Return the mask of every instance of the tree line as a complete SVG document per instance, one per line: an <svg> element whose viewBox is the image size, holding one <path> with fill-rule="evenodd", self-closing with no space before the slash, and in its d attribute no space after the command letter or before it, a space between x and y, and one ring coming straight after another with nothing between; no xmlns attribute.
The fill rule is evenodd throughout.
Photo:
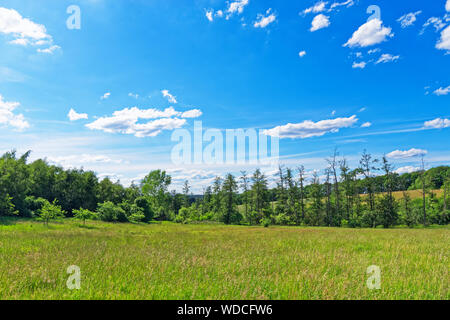
<svg viewBox="0 0 450 320"><path fill-rule="evenodd" d="M151 171L140 183L126 187L107 178L99 179L94 172L81 169L64 169L40 159L28 164L29 151L20 157L13 151L4 154L0 159L0 216L16 216L40 219L46 223L60 217L78 218L84 222L93 218L111 222L149 222L153 220L189 223L209 221L230 224L261 225L295 225L345 227L391 227L397 225L410 226L436 224L448 224L450 220L448 194L450 183L450 166L442 166L426 170L422 158L422 169L413 173L397 174L387 158L376 159L364 150L357 168L350 168L346 159L339 157L336 151L327 161L327 168L321 177L316 170L309 174L302 164L295 168L278 167L276 187L270 189L268 178L259 168L251 174L243 171L238 177L228 173L225 177L216 177L211 185L204 188L202 195L193 196L189 181L185 181L182 192L169 191L172 181L167 172L160 170ZM407 190L418 190L420 197L412 198ZM438 195L435 190L441 189Z"/></svg>

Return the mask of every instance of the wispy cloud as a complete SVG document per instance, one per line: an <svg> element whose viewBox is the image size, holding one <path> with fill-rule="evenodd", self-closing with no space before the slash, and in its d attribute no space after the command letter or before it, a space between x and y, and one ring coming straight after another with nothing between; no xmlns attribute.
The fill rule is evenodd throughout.
<svg viewBox="0 0 450 320"><path fill-rule="evenodd" d="M171 94L170 94L169 90L165 89L161 91L161 92L166 99L167 97L167 100L171 103L177 104L177 100L176 97Z"/></svg>
<svg viewBox="0 0 450 320"><path fill-rule="evenodd" d="M406 28L413 25L416 21L417 20L417 16L421 14L423 12L421 11L416 11L418 12L409 13L402 16L397 20L401 25L402 28Z"/></svg>
<svg viewBox="0 0 450 320"><path fill-rule="evenodd" d="M395 56L391 54L382 54L381 56L375 64L385 63L394 62L400 58L400 56L398 55Z"/></svg>
<svg viewBox="0 0 450 320"><path fill-rule="evenodd" d="M108 92L104 94L99 98L102 100L108 99L111 95L111 94L112 93Z"/></svg>

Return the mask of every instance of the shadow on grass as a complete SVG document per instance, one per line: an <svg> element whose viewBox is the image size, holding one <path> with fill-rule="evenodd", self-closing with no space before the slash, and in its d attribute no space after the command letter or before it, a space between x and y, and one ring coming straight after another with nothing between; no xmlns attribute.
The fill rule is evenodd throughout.
<svg viewBox="0 0 450 320"><path fill-rule="evenodd" d="M82 224L78 225L80 227L78 228L90 230L95 230L99 229L98 227L90 225L80 225Z"/></svg>
<svg viewBox="0 0 450 320"><path fill-rule="evenodd" d="M19 222L27 221L31 220L31 219L15 217L0 217L0 225L5 225L3 226L11 225L15 225Z"/></svg>

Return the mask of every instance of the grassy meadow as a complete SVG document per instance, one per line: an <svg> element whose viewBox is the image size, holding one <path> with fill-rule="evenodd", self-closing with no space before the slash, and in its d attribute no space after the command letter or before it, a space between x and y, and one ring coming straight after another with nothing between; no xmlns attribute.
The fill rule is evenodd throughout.
<svg viewBox="0 0 450 320"><path fill-rule="evenodd" d="M346 229L342 228L248 227L213 225L183 225L168 223L144 225L112 224L90 221L85 228L77 222L67 219L63 222L53 223L48 227L31 220L4 220L0 225L0 299L449 299L449 259L450 231L448 227L421 229ZM81 267L81 290L70 290L66 288L67 268L70 264ZM368 290L366 268L371 265L378 265L382 269L380 290Z"/></svg>

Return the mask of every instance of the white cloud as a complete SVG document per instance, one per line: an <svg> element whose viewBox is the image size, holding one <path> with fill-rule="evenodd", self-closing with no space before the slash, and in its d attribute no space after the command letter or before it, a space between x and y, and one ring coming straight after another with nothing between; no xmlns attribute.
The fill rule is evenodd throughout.
<svg viewBox="0 0 450 320"><path fill-rule="evenodd" d="M304 10L303 13L304 14L313 13L317 13L325 11L327 2L321 1L319 1L313 6Z"/></svg>
<svg viewBox="0 0 450 320"><path fill-rule="evenodd" d="M201 116L203 114L201 110L197 109L193 109L182 113L181 117L184 118L197 118Z"/></svg>
<svg viewBox="0 0 450 320"><path fill-rule="evenodd" d="M401 25L402 28L406 28L413 25L417 19L416 17L422 13L422 11L416 11L418 12L410 13L406 14L401 17L397 20Z"/></svg>
<svg viewBox="0 0 450 320"><path fill-rule="evenodd" d="M360 128L368 128L372 126L372 123L370 122L366 122L360 126L362 127Z"/></svg>
<svg viewBox="0 0 450 320"><path fill-rule="evenodd" d="M106 93L102 96L99 98L102 100L108 99L110 97L111 93L109 92Z"/></svg>
<svg viewBox="0 0 450 320"><path fill-rule="evenodd" d="M245 6L247 6L249 4L249 0L237 0L239 1L230 2L228 7L227 12L229 13L228 17L236 13L241 14L243 13Z"/></svg>
<svg viewBox="0 0 450 320"><path fill-rule="evenodd" d="M37 51L37 52L44 53L52 54L57 50L61 49L61 47L57 45L53 45L47 48L43 49L38 48Z"/></svg>
<svg viewBox="0 0 450 320"><path fill-rule="evenodd" d="M138 99L139 98L139 94L129 93L128 96L133 98Z"/></svg>
<svg viewBox="0 0 450 320"><path fill-rule="evenodd" d="M432 17L427 20L427 21L423 26L423 31L422 29L421 34L423 34L426 28L431 25L434 27L436 32L441 30L442 29L446 26L446 23L443 22L441 18L436 17Z"/></svg>
<svg viewBox="0 0 450 320"><path fill-rule="evenodd" d="M271 13L272 8L271 10L271 8L266 11L266 15L262 14L258 14L257 17L259 20L254 23L254 27L257 28L264 28L268 26L268 25L276 20L276 15L273 13Z"/></svg>
<svg viewBox="0 0 450 320"><path fill-rule="evenodd" d="M400 175L407 173L417 172L421 170L421 168L420 167L406 166L405 167L401 167L396 170L395 169L395 174L396 173Z"/></svg>
<svg viewBox="0 0 450 320"><path fill-rule="evenodd" d="M378 48L374 49L368 50L368 54L372 54L382 51Z"/></svg>
<svg viewBox="0 0 450 320"><path fill-rule="evenodd" d="M378 61L377 60L376 64L383 63L394 62L400 58L400 55L394 56L390 54L382 54Z"/></svg>
<svg viewBox="0 0 450 320"><path fill-rule="evenodd" d="M438 118L430 121L426 121L424 124L424 127L428 129L441 129L450 127L450 119L444 119Z"/></svg>
<svg viewBox="0 0 450 320"><path fill-rule="evenodd" d="M107 156L103 155L83 154L79 155L59 156L46 158L49 162L61 165L67 167L75 167L78 165L86 164L105 163L110 163L119 164L123 162L122 160L114 160Z"/></svg>
<svg viewBox="0 0 450 320"><path fill-rule="evenodd" d="M30 44L29 40L24 38L20 38L13 40L8 43L13 44L19 45L26 46Z"/></svg>
<svg viewBox="0 0 450 320"><path fill-rule="evenodd" d="M23 114L14 114L13 112L16 108L20 106L20 103L16 102L8 102L3 100L3 96L0 94L0 125L4 125L12 127L19 131L29 128L29 124L24 118Z"/></svg>
<svg viewBox="0 0 450 320"><path fill-rule="evenodd" d="M67 115L70 121L75 121L83 119L88 119L88 114L84 113L77 113L72 107Z"/></svg>
<svg viewBox="0 0 450 320"><path fill-rule="evenodd" d="M450 26L449 26L441 32L441 36L439 40L436 45L436 48L442 50L450 50Z"/></svg>
<svg viewBox="0 0 450 320"><path fill-rule="evenodd" d="M446 11L450 12L450 0L447 0L446 5L445 7Z"/></svg>
<svg viewBox="0 0 450 320"><path fill-rule="evenodd" d="M441 87L433 92L435 95L439 96L446 95L450 93L450 86L449 86L445 88Z"/></svg>
<svg viewBox="0 0 450 320"><path fill-rule="evenodd" d="M0 33L2 33L16 38L8 43L25 46L30 44L37 46L47 44L51 44L53 41L52 37L48 34L44 25L38 24L28 19L21 16L16 10L0 7ZM37 52L52 53L61 47L53 45L45 49L39 48Z"/></svg>
<svg viewBox="0 0 450 320"><path fill-rule="evenodd" d="M171 103L172 103L176 104L177 102L176 97L171 94L170 93L168 90L162 90L161 92L166 99L167 97L167 100Z"/></svg>
<svg viewBox="0 0 450 320"><path fill-rule="evenodd" d="M282 138L302 138L319 137L324 135L327 133L334 133L338 132L342 128L346 128L350 127L355 124L358 120L354 114L353 116L346 118L340 118L325 120L314 122L309 120L299 123L294 124L290 123L282 126L278 126L272 129L265 130L262 132L266 135Z"/></svg>
<svg viewBox="0 0 450 320"><path fill-rule="evenodd" d="M339 3L340 2L337 2L333 3L330 7L331 10L337 7L341 6L345 6L350 7L354 5L354 0L347 0L347 1Z"/></svg>
<svg viewBox="0 0 450 320"><path fill-rule="evenodd" d="M365 47L378 44L384 41L389 37L393 37L395 35L391 31L392 29L388 27L384 27L381 20L377 19L372 19L359 27L353 34L351 38L343 45L350 47Z"/></svg>
<svg viewBox="0 0 450 320"><path fill-rule="evenodd" d="M205 15L210 22L214 21L213 20L213 10L206 10Z"/></svg>
<svg viewBox="0 0 450 320"><path fill-rule="evenodd" d="M304 51L300 51L299 53L299 57L301 57L301 58L305 56L307 53L307 52L303 50Z"/></svg>
<svg viewBox="0 0 450 320"><path fill-rule="evenodd" d="M405 159L414 157L423 156L427 154L429 152L426 150L418 149L412 148L412 149L404 151L400 150L396 150L386 155L388 158L395 159Z"/></svg>
<svg viewBox="0 0 450 320"><path fill-rule="evenodd" d="M100 130L109 133L114 133L131 134L137 137L153 137L158 135L164 130L171 130L179 128L186 124L186 118L193 118L201 116L202 112L197 109L189 110L185 112L179 112L171 107L164 110L152 109L139 109L136 107L130 108L132 109L127 108L117 111L115 111L111 117L102 117L93 122L85 126L92 130ZM144 123L137 123L141 119L157 119ZM176 118L178 117L182 117L184 119Z"/></svg>
<svg viewBox="0 0 450 320"><path fill-rule="evenodd" d="M367 63L363 61L364 62L358 62L360 63L354 62L353 63L352 68L356 69L357 68L364 69L366 67Z"/></svg>
<svg viewBox="0 0 450 320"><path fill-rule="evenodd" d="M310 30L312 32L328 27L330 24L329 17L322 14L320 14L313 18Z"/></svg>

